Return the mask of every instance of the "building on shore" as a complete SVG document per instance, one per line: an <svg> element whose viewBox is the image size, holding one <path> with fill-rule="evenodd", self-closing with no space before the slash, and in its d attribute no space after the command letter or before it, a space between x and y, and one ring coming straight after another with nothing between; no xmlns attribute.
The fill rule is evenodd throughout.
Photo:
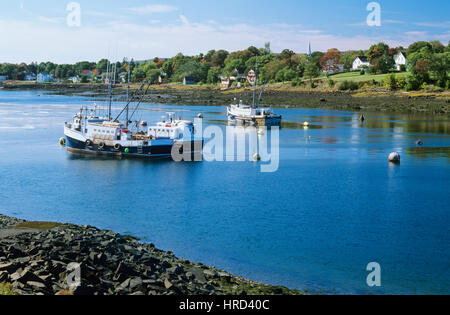
<svg viewBox="0 0 450 315"><path fill-rule="evenodd" d="M370 67L370 63L367 57L365 56L358 56L354 59L352 69L350 70L354 71L363 70L361 69L366 68Z"/></svg>
<svg viewBox="0 0 450 315"><path fill-rule="evenodd" d="M7 80L7 76L5 75L0 75L0 83L2 81L6 81Z"/></svg>
<svg viewBox="0 0 450 315"><path fill-rule="evenodd" d="M69 81L72 81L72 83L80 83L81 81L80 77L78 76L71 76L73 77L69 77Z"/></svg>
<svg viewBox="0 0 450 315"><path fill-rule="evenodd" d="M197 82L195 82L195 78L192 76L186 76L185 78L184 76L183 83L185 85L193 85Z"/></svg>
<svg viewBox="0 0 450 315"><path fill-rule="evenodd" d="M25 72L25 81L36 81L37 79L37 75L35 73L31 72Z"/></svg>
<svg viewBox="0 0 450 315"><path fill-rule="evenodd" d="M53 75L52 75L48 73L39 73L37 76L37 82L52 82L54 79Z"/></svg>
<svg viewBox="0 0 450 315"><path fill-rule="evenodd" d="M401 52L397 53L399 54L394 55L395 66L397 70L397 71L401 71L403 67L406 71L406 69L408 65L407 59L405 54Z"/></svg>

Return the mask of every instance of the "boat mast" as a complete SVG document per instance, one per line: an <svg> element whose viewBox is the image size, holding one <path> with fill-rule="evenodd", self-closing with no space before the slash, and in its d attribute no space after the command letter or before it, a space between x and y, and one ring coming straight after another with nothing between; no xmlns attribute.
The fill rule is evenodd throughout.
<svg viewBox="0 0 450 315"><path fill-rule="evenodd" d="M130 68L128 64L128 79L127 94L127 102L129 105L129 98L130 82ZM127 104L126 109L126 128L128 128L129 122L129 107Z"/></svg>
<svg viewBox="0 0 450 315"><path fill-rule="evenodd" d="M253 94L252 107L255 108L256 108L256 97L257 81L258 66L257 59L257 54L255 57L255 81L254 85Z"/></svg>
<svg viewBox="0 0 450 315"><path fill-rule="evenodd" d="M109 81L108 90L108 95L109 99L108 104L108 120L111 121L112 117L112 109L113 85L116 79L116 73L117 65L115 64L109 66L109 70L110 70L108 74ZM108 63L109 65L109 60Z"/></svg>

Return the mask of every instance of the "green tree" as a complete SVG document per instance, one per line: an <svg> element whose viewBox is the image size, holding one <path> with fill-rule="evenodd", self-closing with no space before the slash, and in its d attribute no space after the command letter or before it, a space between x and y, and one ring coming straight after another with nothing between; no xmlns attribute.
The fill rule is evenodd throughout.
<svg viewBox="0 0 450 315"><path fill-rule="evenodd" d="M223 50L218 50L220 51L216 51L211 57L211 63L213 66L217 66L224 67L225 64L224 63L229 54L227 51Z"/></svg>
<svg viewBox="0 0 450 315"><path fill-rule="evenodd" d="M102 59L97 63L96 68L102 71L102 72L106 72L107 70L108 62L110 62L106 59Z"/></svg>
<svg viewBox="0 0 450 315"><path fill-rule="evenodd" d="M369 50L367 54L368 54L369 61L373 64L373 62L377 59L381 58L383 56L387 56L389 53L389 46L386 44L381 42L376 45L372 45Z"/></svg>
<svg viewBox="0 0 450 315"><path fill-rule="evenodd" d="M308 78L309 78L311 86L311 87L315 87L314 86L313 78L318 77L320 74L320 69L318 65L316 63L309 61L306 65L305 67L304 76Z"/></svg>
<svg viewBox="0 0 450 315"><path fill-rule="evenodd" d="M208 70L207 79L207 83L210 84L215 84L219 82L220 71L220 67L212 67Z"/></svg>
<svg viewBox="0 0 450 315"><path fill-rule="evenodd" d="M440 53L444 53L445 51L445 46L438 40L434 40L436 41L430 41L430 43L432 47L433 52L436 54Z"/></svg>
<svg viewBox="0 0 450 315"><path fill-rule="evenodd" d="M445 88L447 83L448 77L448 73L450 70L450 52L446 52L444 53L434 54L431 58L431 63L430 61L429 68L430 70L434 75L437 80L438 85L443 88Z"/></svg>
<svg viewBox="0 0 450 315"><path fill-rule="evenodd" d="M423 41L419 41L410 45L407 50L407 54L410 55L421 50L426 47L432 50L432 45L428 42Z"/></svg>

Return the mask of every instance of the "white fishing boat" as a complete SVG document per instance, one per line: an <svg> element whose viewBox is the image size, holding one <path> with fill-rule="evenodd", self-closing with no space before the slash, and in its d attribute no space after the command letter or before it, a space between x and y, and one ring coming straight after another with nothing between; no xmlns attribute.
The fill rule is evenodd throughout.
<svg viewBox="0 0 450 315"><path fill-rule="evenodd" d="M144 89L145 84L141 85L114 120L112 117L111 104L112 83L109 83L109 100L108 113L106 117L100 117L97 113L97 107L91 110L83 106L78 114L74 115L71 122L66 122L64 127L65 143L69 152L76 154L96 155L137 158L152 158L171 157L174 152L182 154L202 152L203 139L196 139L193 121L175 119L175 113L168 113L166 119L152 126L148 126L146 121L131 121L148 90L149 85ZM136 103L130 115L130 108L135 102ZM120 121L121 116L125 116L123 121Z"/></svg>
<svg viewBox="0 0 450 315"><path fill-rule="evenodd" d="M234 99L235 103L230 105L227 109L227 114L229 122L241 124L249 124L263 126L273 126L280 125L282 120L282 116L274 113L274 111L270 108L263 108L259 107L260 102L265 85L262 88L258 99L256 99L257 81L257 73L252 70L249 72L248 81L254 85L252 105L244 105L241 99L238 104L236 99Z"/></svg>

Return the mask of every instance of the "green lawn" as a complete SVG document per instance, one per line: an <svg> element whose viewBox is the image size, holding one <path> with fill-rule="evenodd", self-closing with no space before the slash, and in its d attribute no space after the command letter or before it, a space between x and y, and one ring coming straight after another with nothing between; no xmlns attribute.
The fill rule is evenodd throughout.
<svg viewBox="0 0 450 315"><path fill-rule="evenodd" d="M331 75L328 77L336 82L339 82L347 80L348 81L357 81L355 82L370 81L375 80L379 82L384 81L385 77L391 74L380 74L376 75L370 74L361 75L360 72L349 72L345 73L342 73L334 75ZM402 72L400 73L396 73L396 76L404 76L404 77L408 75L408 72Z"/></svg>

